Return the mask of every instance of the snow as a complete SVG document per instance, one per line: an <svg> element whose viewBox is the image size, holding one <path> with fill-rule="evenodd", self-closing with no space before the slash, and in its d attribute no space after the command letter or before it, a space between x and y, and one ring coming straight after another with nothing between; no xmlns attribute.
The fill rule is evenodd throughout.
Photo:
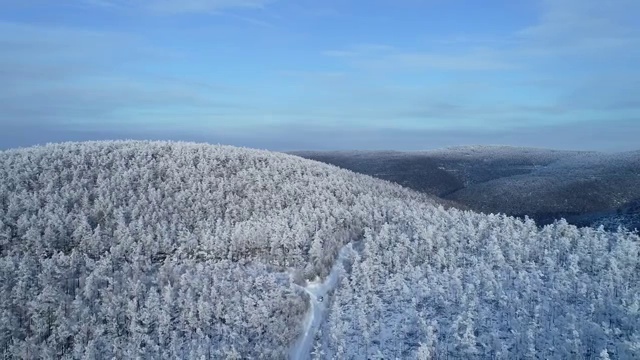
<svg viewBox="0 0 640 360"><path fill-rule="evenodd" d="M343 268L343 264L348 257L352 247L350 242L340 250L337 260L333 264L331 271L327 277L322 283L319 279L309 282L308 280L304 287L297 285L296 286L308 294L310 305L304 321L304 331L295 343L290 352L290 358L293 360L305 360L309 359L314 342L316 334L326 316L329 301L328 293L335 288L341 275Z"/></svg>

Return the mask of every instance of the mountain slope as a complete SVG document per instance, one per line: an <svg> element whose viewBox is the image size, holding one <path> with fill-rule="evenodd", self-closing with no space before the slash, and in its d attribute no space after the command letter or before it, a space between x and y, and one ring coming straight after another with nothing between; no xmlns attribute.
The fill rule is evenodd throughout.
<svg viewBox="0 0 640 360"><path fill-rule="evenodd" d="M5 357L30 358L286 358L305 330L306 313L316 308L301 286L320 283L337 266L337 286L323 297L326 320L318 325L311 356L322 358L424 358L489 357L520 358L533 351L557 359L605 352L613 357L632 358L640 347L640 284L639 240L637 235L582 229L561 222L539 230L533 222L443 208L435 199L390 183L293 156L263 151L200 144L155 142L98 142L62 144L0 152L0 350ZM554 343L568 333L573 334L570 342ZM340 249L348 249L344 259L336 263Z"/></svg>
<svg viewBox="0 0 640 360"><path fill-rule="evenodd" d="M394 182L406 187L422 192L439 196L453 192L464 187L463 179L459 178L456 174L446 171L437 160L415 153L407 153L390 151L378 152L357 151L351 152L335 151L337 152L326 151L328 152L293 152L293 154L306 158L327 163L356 172L369 175L381 179Z"/></svg>
<svg viewBox="0 0 640 360"><path fill-rule="evenodd" d="M475 184L450 195L450 199L461 202L477 210L487 212L504 212L511 215L521 216L528 215L543 223L549 223L562 216L579 225L589 225L589 222L582 221L583 217L600 212L613 211L635 201L640 198L640 152L628 152L630 153L612 154L586 153L575 156L565 157L546 166L538 167L529 174L506 177ZM631 224L632 229L640 224Z"/></svg>
<svg viewBox="0 0 640 360"><path fill-rule="evenodd" d="M561 159L573 157L584 153L577 152L495 146L465 146L438 150L409 152L393 151L300 151L291 153L299 156L331 164L360 173L391 181L421 192L443 197L472 185L510 176L528 174L537 168L551 164Z"/></svg>
<svg viewBox="0 0 640 360"><path fill-rule="evenodd" d="M415 152L297 152L300 156L332 164L358 172L394 182L421 192L439 196L475 210L490 213L505 213L509 215L523 217L527 215L543 225L564 217L572 223L582 226L605 224L609 228L615 229L619 223L632 229L640 226L636 215L628 213L627 209L640 199L640 152L613 154L490 146L468 146L433 151Z"/></svg>
<svg viewBox="0 0 640 360"><path fill-rule="evenodd" d="M238 352L243 357L281 357L295 337L307 303L290 284L288 268L298 269L302 278L327 273L340 246L362 233L362 229L385 217L384 204L416 197L398 186L383 183L333 167L282 154L207 145L143 142L66 143L0 153L0 236L3 313L0 348L21 357L38 357L53 353L80 356L89 352L126 359L140 352L152 358L160 357L161 349L169 348L168 357L221 356Z"/></svg>

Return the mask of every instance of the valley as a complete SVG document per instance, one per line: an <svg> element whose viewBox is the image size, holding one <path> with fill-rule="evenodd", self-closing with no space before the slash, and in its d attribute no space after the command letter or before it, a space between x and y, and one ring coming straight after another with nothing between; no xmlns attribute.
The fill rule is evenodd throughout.
<svg viewBox="0 0 640 360"><path fill-rule="evenodd" d="M366 151L350 152L295 152L299 156L331 164L360 173L397 183L412 189L448 200L460 208L490 213L502 213L523 218L527 216L544 225L563 218L578 226L603 226L614 231L619 225L632 229L640 228L639 213L634 205L640 198L640 152L613 153L583 152L492 146L468 146L447 149L417 152Z"/></svg>

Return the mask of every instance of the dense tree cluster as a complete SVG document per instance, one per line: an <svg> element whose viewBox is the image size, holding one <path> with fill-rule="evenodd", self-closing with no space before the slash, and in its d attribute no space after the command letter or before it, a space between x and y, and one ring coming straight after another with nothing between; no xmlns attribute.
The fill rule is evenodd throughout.
<svg viewBox="0 0 640 360"><path fill-rule="evenodd" d="M587 359L602 358L633 359L640 355L640 238L624 231L609 233L601 229L577 228L562 221L539 229L531 219L524 222L510 217L431 208L397 210L400 215L377 231L369 231L351 256L352 262L334 296L329 319L316 343L316 353L328 358L495 359Z"/></svg>
<svg viewBox="0 0 640 360"><path fill-rule="evenodd" d="M93 142L61 144L0 152L0 354L6 358L74 358L95 359L128 358L284 358L301 330L308 299L294 282L327 275L344 245L354 247L337 289L323 300L331 310L316 340L315 354L327 358L413 358L525 357L556 358L607 355L627 359L640 350L638 236L577 228L562 222L539 230L533 222L441 208L433 199L391 184L330 166L284 154L203 144L160 142Z"/></svg>
<svg viewBox="0 0 640 360"><path fill-rule="evenodd" d="M279 358L285 353L297 334L307 305L305 299L289 282L288 269L296 269L300 276L314 277L326 273L341 246L361 233L363 227L382 221L384 202L403 201L415 196L398 186L378 182L337 168L287 155L229 147L178 143L146 142L97 142L93 143L71 143L0 152L0 353L21 358L86 357L91 358L174 357L215 357L226 356Z"/></svg>

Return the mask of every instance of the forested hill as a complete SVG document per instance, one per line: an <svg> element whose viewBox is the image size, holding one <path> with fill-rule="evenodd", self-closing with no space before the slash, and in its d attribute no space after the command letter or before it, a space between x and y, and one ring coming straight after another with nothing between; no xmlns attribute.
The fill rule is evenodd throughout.
<svg viewBox="0 0 640 360"><path fill-rule="evenodd" d="M640 349L640 267L637 235L576 228L563 222L540 229L531 221L442 208L435 200L400 186L293 156L263 151L200 144L161 142L91 142L69 143L0 152L0 352L6 358L160 359L285 358L303 329L309 298L292 283L327 275L341 249L348 244L348 257L337 287L326 299L328 315L314 339L313 358L536 358L602 357L633 358Z"/></svg>
<svg viewBox="0 0 640 360"><path fill-rule="evenodd" d="M289 281L284 271L289 267L302 270L308 278L327 271L341 246L360 235L365 227L382 222L389 216L387 205L425 198L396 186L323 164L288 155L229 147L179 143L147 142L71 143L0 152L0 243L2 254L2 320L0 324L0 350L28 359L51 354L100 354L107 358L132 358L140 350L154 358L170 347L171 358L202 351L209 356L238 352L244 357L265 353L267 357L279 357L296 336L306 304L302 296L281 281Z"/></svg>

